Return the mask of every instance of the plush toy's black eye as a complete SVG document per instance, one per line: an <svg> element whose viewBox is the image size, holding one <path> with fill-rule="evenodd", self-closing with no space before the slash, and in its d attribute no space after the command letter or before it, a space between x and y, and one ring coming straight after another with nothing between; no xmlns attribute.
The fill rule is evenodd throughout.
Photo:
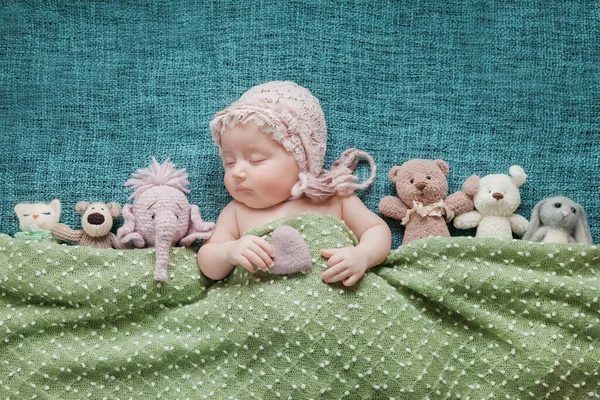
<svg viewBox="0 0 600 400"><path fill-rule="evenodd" d="M555 208L559 208L563 205L560 203L556 203L554 204Z"/></svg>
<svg viewBox="0 0 600 400"><path fill-rule="evenodd" d="M428 180L431 180L431 177L430 176L426 176L427 181Z"/></svg>
<svg viewBox="0 0 600 400"><path fill-rule="evenodd" d="M575 208L571 208L571 211L574 213L572 214L576 214L576 209Z"/></svg>
<svg viewBox="0 0 600 400"><path fill-rule="evenodd" d="M414 179L411 179L410 182L412 185L414 183Z"/></svg>
<svg viewBox="0 0 600 400"><path fill-rule="evenodd" d="M156 216L155 214L152 214L151 219L154 220Z"/></svg>

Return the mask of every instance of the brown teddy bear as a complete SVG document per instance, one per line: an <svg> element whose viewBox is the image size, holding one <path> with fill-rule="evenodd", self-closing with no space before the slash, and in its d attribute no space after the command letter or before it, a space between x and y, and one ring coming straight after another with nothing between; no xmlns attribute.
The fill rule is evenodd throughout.
<svg viewBox="0 0 600 400"><path fill-rule="evenodd" d="M434 236L450 237L447 224L456 215L473 210L474 206L471 197L460 191L448 196L448 185L446 177L449 171L448 165L444 160L438 159L434 161L422 159L412 159L399 166L394 166L389 173L389 179L395 183L398 196L386 196L379 202L379 210L383 215L400 220L406 228L402 244L414 240ZM468 179L463 186L468 184Z"/></svg>
<svg viewBox="0 0 600 400"><path fill-rule="evenodd" d="M125 247L117 237L111 231L113 224L113 219L118 218L121 214L121 206L117 203L108 203L96 202L91 204L85 201L80 201L75 207L76 212L82 215L82 230L74 230L64 224L60 223L55 226L52 231L53 235L58 239L64 241L77 243L82 246L90 246L96 248L113 248L120 249Z"/></svg>

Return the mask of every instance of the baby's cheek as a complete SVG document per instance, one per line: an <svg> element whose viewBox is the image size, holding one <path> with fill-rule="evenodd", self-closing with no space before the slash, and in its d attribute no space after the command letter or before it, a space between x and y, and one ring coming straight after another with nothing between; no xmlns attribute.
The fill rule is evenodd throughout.
<svg viewBox="0 0 600 400"><path fill-rule="evenodd" d="M271 174L268 179L264 180L265 189L272 191L273 193L278 192L286 192L291 191L292 188L298 181L297 177L289 176L283 176L280 174Z"/></svg>
<svg viewBox="0 0 600 400"><path fill-rule="evenodd" d="M229 173L226 173L224 177L224 184L226 188L229 192L231 192L233 181L234 183L234 180Z"/></svg>

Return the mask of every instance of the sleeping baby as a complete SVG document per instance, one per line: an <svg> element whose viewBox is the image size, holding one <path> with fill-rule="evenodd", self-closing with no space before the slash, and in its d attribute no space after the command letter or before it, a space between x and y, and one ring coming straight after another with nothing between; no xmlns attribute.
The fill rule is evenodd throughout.
<svg viewBox="0 0 600 400"><path fill-rule="evenodd" d="M199 268L205 276L215 280L224 279L238 264L253 273L259 269L265 271L273 268L275 252L272 244L262 236L251 234L252 230L272 221L308 214L313 218L333 220L332 225L346 226L358 240L355 245L349 240L332 248L320 248L320 240L307 238L311 253L327 258L327 270L320 275L325 282L341 282L348 287L358 282L368 269L383 262L391 249L391 233L386 223L363 204L353 191L368 187L375 179L375 163L367 153L354 149L346 150L329 171L323 169L327 132L324 115L318 100L306 89L292 82L274 81L251 88L238 100L224 110L217 113L210 125L213 138L219 149L225 170L224 184L233 199L221 212L213 235L198 251ZM362 184L353 173L361 157L371 165L371 176Z"/></svg>

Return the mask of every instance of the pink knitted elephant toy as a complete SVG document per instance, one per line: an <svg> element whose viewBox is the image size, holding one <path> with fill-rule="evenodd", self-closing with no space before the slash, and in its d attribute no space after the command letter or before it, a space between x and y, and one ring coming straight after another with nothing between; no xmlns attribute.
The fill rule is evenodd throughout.
<svg viewBox="0 0 600 400"><path fill-rule="evenodd" d="M124 185L132 187L134 191L129 198L134 199L132 205L125 205L123 209L124 225L117 231L117 236L125 243L130 243L135 247L156 247L156 261L154 275L154 279L160 281L167 281L167 269L170 247L174 245L189 246L197 239L206 239L211 236L216 225L211 222L204 222L201 217L199 207L190 204L185 194L190 192L187 188L189 184L188 175L184 169L175 169L175 165L168 159L162 164L158 163L153 156L151 165L145 169L139 169Z"/></svg>

